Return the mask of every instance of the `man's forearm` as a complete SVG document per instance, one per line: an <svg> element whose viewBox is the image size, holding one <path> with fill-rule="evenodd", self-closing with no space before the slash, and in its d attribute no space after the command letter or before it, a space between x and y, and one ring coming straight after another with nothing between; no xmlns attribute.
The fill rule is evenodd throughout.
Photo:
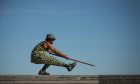
<svg viewBox="0 0 140 84"><path fill-rule="evenodd" d="M54 53L52 53L50 54L58 56L68 59L69 57L59 51L55 49Z"/></svg>

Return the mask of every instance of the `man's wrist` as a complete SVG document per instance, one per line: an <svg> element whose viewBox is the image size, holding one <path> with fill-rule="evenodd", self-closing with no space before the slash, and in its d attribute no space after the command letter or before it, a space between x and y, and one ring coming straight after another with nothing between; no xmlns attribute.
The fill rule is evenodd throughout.
<svg viewBox="0 0 140 84"><path fill-rule="evenodd" d="M65 57L66 59L70 59L69 58L66 54Z"/></svg>

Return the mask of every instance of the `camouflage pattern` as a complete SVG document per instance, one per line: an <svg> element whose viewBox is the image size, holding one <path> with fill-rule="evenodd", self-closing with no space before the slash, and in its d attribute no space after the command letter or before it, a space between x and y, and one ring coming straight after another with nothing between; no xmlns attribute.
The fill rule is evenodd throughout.
<svg viewBox="0 0 140 84"><path fill-rule="evenodd" d="M31 62L37 64L43 64L52 65L61 66L65 66L65 63L62 62L54 57L49 55L49 54L44 47L44 43L45 41L41 42L40 43L36 45L31 54Z"/></svg>

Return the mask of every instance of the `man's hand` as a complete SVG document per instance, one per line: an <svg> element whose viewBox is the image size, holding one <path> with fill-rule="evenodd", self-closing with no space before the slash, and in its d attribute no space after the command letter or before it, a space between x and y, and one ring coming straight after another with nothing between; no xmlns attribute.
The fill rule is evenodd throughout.
<svg viewBox="0 0 140 84"><path fill-rule="evenodd" d="M70 59L69 58L66 54L64 58L66 59Z"/></svg>

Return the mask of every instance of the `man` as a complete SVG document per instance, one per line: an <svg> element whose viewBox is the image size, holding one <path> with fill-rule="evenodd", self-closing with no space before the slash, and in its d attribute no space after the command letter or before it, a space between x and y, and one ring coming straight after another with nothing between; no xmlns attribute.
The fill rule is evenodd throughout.
<svg viewBox="0 0 140 84"><path fill-rule="evenodd" d="M71 70L75 67L76 63L76 62L71 63L73 64L66 64L61 61L57 59L53 56L49 55L50 54L56 55L62 57L66 59L68 59L70 58L66 55L60 52L60 51L53 47L53 43L55 39L56 41L56 39L53 34L47 34L45 41L43 41L36 45L33 50L31 54L31 62L37 64L44 64L43 68L37 73L40 75L48 75L50 74L46 72L46 69L51 65L59 66L64 67L69 71L73 71Z"/></svg>

